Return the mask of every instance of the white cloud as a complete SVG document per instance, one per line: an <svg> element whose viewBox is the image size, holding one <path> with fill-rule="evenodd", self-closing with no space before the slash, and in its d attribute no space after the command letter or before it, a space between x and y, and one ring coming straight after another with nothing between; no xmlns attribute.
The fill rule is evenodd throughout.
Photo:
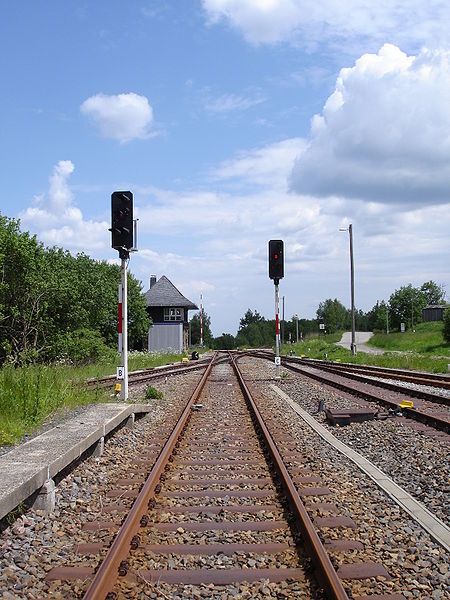
<svg viewBox="0 0 450 600"><path fill-rule="evenodd" d="M312 121L310 143L299 156L292 177L292 187L296 192L325 196L339 196L364 199L382 203L430 204L449 202L450 161L450 52L439 50L423 50L416 56L408 56L395 46L386 43L377 54L365 54L358 59L353 67L342 69L336 83L335 90L328 99L321 115L315 115Z"/></svg>
<svg viewBox="0 0 450 600"><path fill-rule="evenodd" d="M204 9L210 23L215 23L225 20L234 28L242 32L248 41L255 44L287 41L308 47L330 43L344 45L370 40L381 43L388 40L403 44L414 43L415 48L424 45L437 44L449 41L450 4L445 0L379 0L375 2L371 0L323 0L319 2L315 0L202 0Z"/></svg>
<svg viewBox="0 0 450 600"><path fill-rule="evenodd" d="M410 282L417 286L430 278L445 284L450 280L448 268L450 213L448 205L406 207L400 203L392 205L374 201L341 197L324 198L290 193L286 190L286 179L296 154L302 151L307 142L297 137L245 151L216 167L208 184L208 190L173 191L141 188L139 212L142 250L133 256L133 269L147 284L150 273L165 274L193 301L197 301L199 292L204 291L205 310L212 318L213 331L217 336L223 331L236 332L239 319L249 307L271 319L273 311L273 286L267 277L267 241L280 238L285 241L286 275L281 284L288 317L296 311L302 316L313 317L319 302L328 297L337 297L348 306L350 298L348 234L339 232L340 227L353 223L356 273L356 303L358 308L369 310L377 299L387 298L395 289Z"/></svg>
<svg viewBox="0 0 450 600"><path fill-rule="evenodd" d="M256 184L285 189L292 166L296 156L306 148L306 141L300 138L290 138L262 147L239 153L235 158L224 162L212 172L212 177L217 180L239 180L252 185Z"/></svg>
<svg viewBox="0 0 450 600"><path fill-rule="evenodd" d="M258 95L250 96L246 96L231 94L225 94L215 98L211 98L205 101L205 109L210 112L217 113L227 113L237 111L244 111L265 101L264 97Z"/></svg>
<svg viewBox="0 0 450 600"><path fill-rule="evenodd" d="M147 98L134 93L124 93L116 95L97 94L85 100L80 107L81 112L92 120L98 128L103 137L117 140L121 142L126 142L136 139L145 139L152 136L153 110Z"/></svg>
<svg viewBox="0 0 450 600"><path fill-rule="evenodd" d="M49 185L48 192L35 197L31 206L19 214L22 224L32 231L36 233L41 241L48 245L56 245L81 251L86 250L91 250L105 247L105 243L108 238L107 231L109 224L105 222L85 220L81 211L74 203L74 197L69 185L69 179L75 168L73 163L69 160L61 160L54 166L53 171L49 178Z"/></svg>
<svg viewBox="0 0 450 600"><path fill-rule="evenodd" d="M73 196L68 186L67 181L74 170L74 164L69 160L61 160L55 167L53 172L49 179L49 208L59 212L69 207L72 202Z"/></svg>

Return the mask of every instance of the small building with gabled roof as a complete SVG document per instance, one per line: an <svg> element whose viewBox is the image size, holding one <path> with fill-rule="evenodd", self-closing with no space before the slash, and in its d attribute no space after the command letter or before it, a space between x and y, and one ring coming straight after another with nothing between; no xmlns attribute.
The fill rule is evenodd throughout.
<svg viewBox="0 0 450 600"><path fill-rule="evenodd" d="M448 307L447 305L441 304L439 305L429 305L425 306L422 310L422 319L424 322L439 321L444 321L444 315L445 311Z"/></svg>
<svg viewBox="0 0 450 600"><path fill-rule="evenodd" d="M183 296L167 277L163 275L158 281L155 276L151 276L149 289L144 295L146 300L148 313L153 322L148 335L148 351L173 352L180 353L187 350L189 342L189 323L188 310L199 310L195 304Z"/></svg>

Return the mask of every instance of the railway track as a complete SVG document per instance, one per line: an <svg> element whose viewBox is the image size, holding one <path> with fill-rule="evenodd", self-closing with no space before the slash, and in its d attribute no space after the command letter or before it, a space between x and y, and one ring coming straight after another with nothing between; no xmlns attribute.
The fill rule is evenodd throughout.
<svg viewBox="0 0 450 600"><path fill-rule="evenodd" d="M113 502L104 509L110 520L87 523L90 531L118 530L109 549L100 542L80 546L77 550L80 555L99 553L102 559L98 566L57 566L47 574L48 581L93 578L84 596L85 600L135 597L150 584L194 586L227 586L262 581L279 588L281 598L298 597L347 599L353 597L351 580L388 575L381 565L351 562L335 570L328 551L337 547L353 548L351 540L327 539L319 535L319 524L312 522L301 499L329 497L330 490L320 484L321 476L305 472L302 466L302 455L267 413L263 418L259 405L261 401L252 397L233 358L229 358L227 363L214 361L210 364L161 450L149 448L149 455L136 457L136 466L128 479L118 480L108 495ZM119 525L113 514L122 515L130 498L133 506ZM339 527L355 527L348 517L337 517Z"/></svg>
<svg viewBox="0 0 450 600"><path fill-rule="evenodd" d="M180 374L207 368L211 359L208 357L188 364L182 363L166 365L159 367L138 370L129 372L129 385L136 384L157 378ZM89 379L85 381L85 386L94 388L113 387L117 380L115 375L110 375L102 377Z"/></svg>
<svg viewBox="0 0 450 600"><path fill-rule="evenodd" d="M386 368L367 365L361 365L350 363L337 363L333 362L307 358L297 358L291 357L293 361L296 361L323 369L332 370L336 372L341 371L360 373L374 377L401 381L405 382L450 390L450 375L429 373L417 371L412 372L402 369Z"/></svg>
<svg viewBox="0 0 450 600"><path fill-rule="evenodd" d="M448 433L450 432L450 422L449 399L437 394L415 390L397 385L389 382L374 380L372 375L366 377L362 374L348 373L345 368L338 367L334 368L321 363L311 366L309 360L305 361L291 357L282 357L282 365L289 370L368 401L377 403L393 411L398 411L401 403L405 400L411 401L414 407L404 407L400 410L405 416L430 426L435 429ZM259 352L251 355L273 360L273 353Z"/></svg>

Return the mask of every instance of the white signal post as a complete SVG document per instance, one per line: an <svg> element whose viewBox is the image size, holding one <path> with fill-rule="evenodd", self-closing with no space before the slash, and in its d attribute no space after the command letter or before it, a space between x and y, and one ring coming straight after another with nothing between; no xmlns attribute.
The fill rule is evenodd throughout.
<svg viewBox="0 0 450 600"><path fill-rule="evenodd" d="M117 379L122 380L120 391L120 397L124 400L128 400L128 323L127 288L127 269L130 252L137 251L137 219L133 219L133 193L129 191L114 191L111 196L111 235L111 247L119 252L119 256L121 260L121 281L118 288L118 349L121 356L122 365L117 370Z"/></svg>
<svg viewBox="0 0 450 600"><path fill-rule="evenodd" d="M119 300L118 323L119 353L120 351L122 357L123 377L120 396L122 400L128 400L128 330L127 307L127 259L122 258L121 263L121 282L119 285Z"/></svg>
<svg viewBox="0 0 450 600"><path fill-rule="evenodd" d="M279 311L279 283L275 282L275 309L276 331L276 350L275 355L276 377L279 378L280 376L280 366L281 362L280 355L280 334Z"/></svg>
<svg viewBox="0 0 450 600"><path fill-rule="evenodd" d="M203 347L203 302L202 304L203 298L201 293L200 296L200 346Z"/></svg>

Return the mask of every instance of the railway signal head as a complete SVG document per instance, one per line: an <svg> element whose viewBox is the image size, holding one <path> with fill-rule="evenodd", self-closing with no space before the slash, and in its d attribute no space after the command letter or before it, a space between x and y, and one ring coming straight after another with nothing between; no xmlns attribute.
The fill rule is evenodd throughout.
<svg viewBox="0 0 450 600"><path fill-rule="evenodd" d="M269 278L274 280L275 285L278 285L280 279L284 277L284 244L282 240L269 240Z"/></svg>
<svg viewBox="0 0 450 600"><path fill-rule="evenodd" d="M129 254L128 252L133 246L133 194L129 191L114 191L111 197L111 218L112 248L119 250L119 254L123 257L121 253Z"/></svg>

